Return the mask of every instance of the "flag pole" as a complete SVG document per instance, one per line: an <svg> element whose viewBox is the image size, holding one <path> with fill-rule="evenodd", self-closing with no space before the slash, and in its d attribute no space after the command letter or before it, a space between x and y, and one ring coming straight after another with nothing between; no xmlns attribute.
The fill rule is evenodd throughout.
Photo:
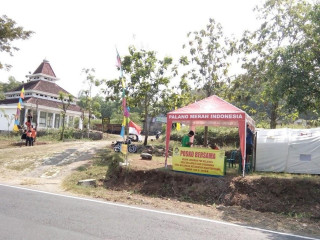
<svg viewBox="0 0 320 240"><path fill-rule="evenodd" d="M128 166L128 144L124 144L126 143L126 136L125 138L126 132L126 127L129 120L129 113L128 109L126 105L125 90L126 92L126 83L124 78L123 77L123 72L121 60L120 56L116 47L117 57L117 66L120 70L120 79L122 86L122 101L123 119L122 126L120 134L123 138L123 144L121 144L121 151L124 155L125 153L125 163L124 165ZM128 131L127 129L127 133L128 135Z"/></svg>

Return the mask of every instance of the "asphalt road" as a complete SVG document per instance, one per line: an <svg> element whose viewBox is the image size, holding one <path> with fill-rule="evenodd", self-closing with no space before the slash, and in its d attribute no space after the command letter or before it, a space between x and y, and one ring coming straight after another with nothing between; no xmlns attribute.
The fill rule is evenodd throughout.
<svg viewBox="0 0 320 240"><path fill-rule="evenodd" d="M217 239L221 240L225 239L250 240L266 239L270 240L277 239L313 239L300 236L289 235L231 224L187 216L155 211L107 202L48 193L3 185L0 184L0 240L10 239L17 240L17 239L32 240L66 239L70 240L75 239L79 240L108 239L184 239Z"/></svg>

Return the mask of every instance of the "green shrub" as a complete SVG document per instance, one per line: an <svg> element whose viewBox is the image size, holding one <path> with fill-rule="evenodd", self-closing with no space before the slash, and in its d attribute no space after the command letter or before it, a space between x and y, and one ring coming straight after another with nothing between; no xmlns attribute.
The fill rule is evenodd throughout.
<svg viewBox="0 0 320 240"><path fill-rule="evenodd" d="M218 145L219 146L229 146L231 145L236 147L234 148L238 148L240 139L239 138L238 128L216 127L209 127L208 130L208 143L214 143ZM185 127L180 130L182 131L177 131L175 130L171 132L170 140L174 141L181 142L182 137L189 132L189 128ZM194 140L194 144L197 145L203 145L204 141L204 127L197 127L195 133Z"/></svg>
<svg viewBox="0 0 320 240"><path fill-rule="evenodd" d="M124 159L122 153L111 153L106 160L108 163L108 170L106 176L114 175L113 174L113 173L119 170L120 163L123 163L124 161Z"/></svg>

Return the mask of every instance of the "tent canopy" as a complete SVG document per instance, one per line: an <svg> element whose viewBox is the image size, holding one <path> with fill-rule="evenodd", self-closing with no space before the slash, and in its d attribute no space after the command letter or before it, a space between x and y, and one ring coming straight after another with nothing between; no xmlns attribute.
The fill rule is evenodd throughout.
<svg viewBox="0 0 320 240"><path fill-rule="evenodd" d="M172 111L167 114L166 148L166 160L165 164L167 165L167 161L172 123L182 123L190 126L190 129L194 130L196 126L221 126L238 127L239 131L241 152L243 160L245 160L245 151L246 129L246 124L250 125L250 128L254 129L254 121L247 113L231 104L227 102L215 95L209 97L176 110Z"/></svg>
<svg viewBox="0 0 320 240"><path fill-rule="evenodd" d="M254 126L254 122L251 117L242 110L227 102L215 95L214 95L199 101L191 104L176 110L172 111L167 114L167 120L171 121L171 123L177 122L182 123L187 125L206 126L228 126L239 127L239 120L246 120L249 125Z"/></svg>

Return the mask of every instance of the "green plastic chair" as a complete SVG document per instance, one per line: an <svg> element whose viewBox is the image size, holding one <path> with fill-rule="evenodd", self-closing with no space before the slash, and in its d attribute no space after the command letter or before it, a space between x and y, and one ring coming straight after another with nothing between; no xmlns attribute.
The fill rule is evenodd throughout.
<svg viewBox="0 0 320 240"><path fill-rule="evenodd" d="M231 164L232 168L234 164L235 164L237 155L237 151L235 150L234 149L231 153L230 159L229 157L227 160L228 165L229 169Z"/></svg>

